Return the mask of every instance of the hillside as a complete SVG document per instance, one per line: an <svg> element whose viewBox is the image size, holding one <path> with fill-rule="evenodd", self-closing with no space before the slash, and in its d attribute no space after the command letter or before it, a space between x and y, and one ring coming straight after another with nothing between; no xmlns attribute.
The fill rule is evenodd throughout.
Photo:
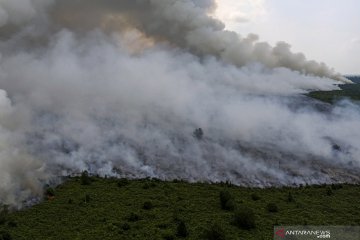
<svg viewBox="0 0 360 240"><path fill-rule="evenodd" d="M345 98L354 100L359 101L360 99L360 84L343 84L345 85L340 85L341 90L329 91L315 91L308 94L311 97L325 102L332 103Z"/></svg>
<svg viewBox="0 0 360 240"><path fill-rule="evenodd" d="M360 75L353 75L349 76L345 76L346 78L354 82L355 83L356 83L360 84Z"/></svg>
<svg viewBox="0 0 360 240"><path fill-rule="evenodd" d="M360 225L360 186L356 185L309 186L261 189L238 187L228 184L187 183L182 181L164 182L156 179L128 180L89 178L85 176L70 179L55 189L47 189L48 197L41 203L25 210L1 215L0 220L0 239L45 239L89 239L93 240L134 239L192 239L242 239L251 240L272 239L273 225L295 225L299 224L318 225ZM222 193L223 207L219 201Z"/></svg>

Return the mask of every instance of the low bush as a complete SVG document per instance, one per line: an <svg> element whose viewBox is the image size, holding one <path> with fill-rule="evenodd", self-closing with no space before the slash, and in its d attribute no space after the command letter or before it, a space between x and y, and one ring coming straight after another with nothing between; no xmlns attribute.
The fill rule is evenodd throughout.
<svg viewBox="0 0 360 240"><path fill-rule="evenodd" d="M138 214L134 213L130 213L126 218L127 221L131 222L135 222L140 220L140 216Z"/></svg>
<svg viewBox="0 0 360 240"><path fill-rule="evenodd" d="M332 190L336 190L341 189L343 188L342 184L332 184L331 187Z"/></svg>
<svg viewBox="0 0 360 240"><path fill-rule="evenodd" d="M122 187L129 185L129 183L130 183L128 179L124 178L122 178L117 181L117 186L121 188Z"/></svg>
<svg viewBox="0 0 360 240"><path fill-rule="evenodd" d="M268 208L266 209L270 212L278 212L278 206L274 203L269 203L266 208Z"/></svg>
<svg viewBox="0 0 360 240"><path fill-rule="evenodd" d="M222 209L227 210L226 207L227 202L230 200L232 200L232 197L230 193L228 193L230 192L226 190L222 190L219 195L221 207Z"/></svg>
<svg viewBox="0 0 360 240"><path fill-rule="evenodd" d="M189 234L188 229L187 231L187 227L184 221L179 221L177 228L177 233L176 235L181 238L186 238Z"/></svg>
<svg viewBox="0 0 360 240"><path fill-rule="evenodd" d="M156 187L158 185L154 182L149 182L151 183L146 183L141 187L144 189L148 189Z"/></svg>
<svg viewBox="0 0 360 240"><path fill-rule="evenodd" d="M249 230L250 229L255 228L256 224L255 223L255 215L252 209L248 208L249 207L242 206L235 211L234 215L233 224L238 227L240 228Z"/></svg>
<svg viewBox="0 0 360 240"><path fill-rule="evenodd" d="M144 201L143 208L143 209L148 210L152 209L153 207L153 206L152 202L148 201L146 201L145 203Z"/></svg>
<svg viewBox="0 0 360 240"><path fill-rule="evenodd" d="M227 239L225 230L224 230L222 226L216 223L214 224L212 224L209 228L204 231L203 238L206 240L225 240Z"/></svg>
<svg viewBox="0 0 360 240"><path fill-rule="evenodd" d="M326 195L329 196L333 195L333 192L331 188L329 187L327 187L326 191Z"/></svg>
<svg viewBox="0 0 360 240"><path fill-rule="evenodd" d="M291 192L289 192L287 198L287 202L295 202L295 200Z"/></svg>
<svg viewBox="0 0 360 240"><path fill-rule="evenodd" d="M86 194L84 200L85 203L89 203L91 200L91 198L89 194Z"/></svg>
<svg viewBox="0 0 360 240"><path fill-rule="evenodd" d="M46 189L45 194L50 197L54 197L55 196L55 192L53 188L50 187Z"/></svg>
<svg viewBox="0 0 360 240"><path fill-rule="evenodd" d="M2 208L0 205L0 225L5 224L7 220L8 214L8 210L7 206L3 206Z"/></svg>
<svg viewBox="0 0 360 240"><path fill-rule="evenodd" d="M225 205L223 209L226 210L230 211L234 211L236 207L236 204L234 200L232 199L228 200L225 204Z"/></svg>
<svg viewBox="0 0 360 240"><path fill-rule="evenodd" d="M127 223L124 223L120 225L120 228L125 231L126 231L130 230L131 226Z"/></svg>
<svg viewBox="0 0 360 240"><path fill-rule="evenodd" d="M253 193L252 195L251 193L251 198L253 201L257 201L261 199L259 195L255 193Z"/></svg>
<svg viewBox="0 0 360 240"><path fill-rule="evenodd" d="M164 240L174 240L175 238L174 234L170 232L167 232L163 234L162 237Z"/></svg>
<svg viewBox="0 0 360 240"><path fill-rule="evenodd" d="M16 222L12 220L8 222L8 226L12 228L18 227L17 226L17 222Z"/></svg>
<svg viewBox="0 0 360 240"><path fill-rule="evenodd" d="M12 240L12 239L11 235L7 232L5 231L1 231L0 234L0 240Z"/></svg>
<svg viewBox="0 0 360 240"><path fill-rule="evenodd" d="M83 171L85 172L82 172L80 179L81 184L84 185L90 185L91 183L91 177L90 179L89 175L87 171Z"/></svg>

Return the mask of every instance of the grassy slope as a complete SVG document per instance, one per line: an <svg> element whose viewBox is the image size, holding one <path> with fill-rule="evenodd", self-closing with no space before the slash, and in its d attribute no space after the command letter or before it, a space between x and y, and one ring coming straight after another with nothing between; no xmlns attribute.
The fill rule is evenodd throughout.
<svg viewBox="0 0 360 240"><path fill-rule="evenodd" d="M327 194L331 186L316 186L297 188L287 188L255 189L215 184L191 184L183 182L164 182L153 180L138 180L130 181L128 185L119 187L117 184L118 180L94 178L91 185L81 185L79 178L73 178L55 189L56 197L52 200L47 200L29 209L9 214L7 222L0 225L0 231L4 230L11 234L12 239L62 239L66 240L87 239L95 240L118 239L171 239L175 239L178 220L182 219L187 225L189 232L188 239L201 239L201 235L213 222L217 222L227 234L227 239L242 239L251 240L272 239L273 224L295 225L299 224L320 225L360 225L360 186L346 185L339 189L333 187L332 194ZM256 228L251 230L242 230L231 224L233 212L220 209L219 192L224 189L228 190L234 198L237 206L248 206L254 210L256 217ZM279 208L279 212L271 213L266 210L266 205L271 202L276 203ZM149 210L142 209L144 201L151 201L154 207ZM260 200L254 201L251 197L252 192L260 195ZM137 214L140 218L137 222L130 218L131 213ZM290 191L295 200L293 203L286 200ZM86 195L90 196L90 201L85 203L84 199ZM130 229L126 230L129 225Z"/></svg>
<svg viewBox="0 0 360 240"><path fill-rule="evenodd" d="M308 94L309 96L320 100L326 102L332 103L343 98L348 98L354 100L360 101L360 84L346 84L344 85L339 85L342 90L328 91L315 91Z"/></svg>

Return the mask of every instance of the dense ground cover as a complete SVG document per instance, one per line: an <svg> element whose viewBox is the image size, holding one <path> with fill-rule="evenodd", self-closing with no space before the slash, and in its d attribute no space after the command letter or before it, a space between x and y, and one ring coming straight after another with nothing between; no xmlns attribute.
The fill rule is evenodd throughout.
<svg viewBox="0 0 360 240"><path fill-rule="evenodd" d="M353 100L358 101L360 100L360 84L347 84L343 85L340 85L341 90L329 91L315 91L308 94L309 96L322 101L330 103L333 103L337 101L346 98L344 99L349 99Z"/></svg>
<svg viewBox="0 0 360 240"><path fill-rule="evenodd" d="M360 186L356 185L304 186L293 188L287 187L266 189L238 187L228 184L188 183L180 181L165 182L154 179L130 180L122 179L82 178L78 177L69 179L63 184L53 189L47 189L47 196L43 202L30 208L10 213L2 212L0 219L0 239L60 239L89 239L93 240L120 239L240 239L252 240L272 239L273 225L360 225Z"/></svg>

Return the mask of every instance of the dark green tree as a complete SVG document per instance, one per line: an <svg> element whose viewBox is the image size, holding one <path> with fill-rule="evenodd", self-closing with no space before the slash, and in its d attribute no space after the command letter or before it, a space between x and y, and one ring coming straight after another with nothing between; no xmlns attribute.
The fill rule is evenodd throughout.
<svg viewBox="0 0 360 240"><path fill-rule="evenodd" d="M153 206L152 202L148 201L146 201L145 203L144 201L143 208L143 209L148 210L152 209L153 207Z"/></svg>
<svg viewBox="0 0 360 240"><path fill-rule="evenodd" d="M8 206L4 205L6 206L1 206L0 204L0 225L5 224L7 220L8 216Z"/></svg>
<svg viewBox="0 0 360 240"><path fill-rule="evenodd" d="M235 204L229 191L225 190L221 190L219 195L221 207L224 210L233 210L232 206L235 206ZM231 201L233 202L230 202ZM231 203L228 203L229 202ZM231 209L228 209L229 208Z"/></svg>
<svg viewBox="0 0 360 240"><path fill-rule="evenodd" d="M204 231L203 238L206 240L225 240L227 239L226 232L220 224L214 223L209 228Z"/></svg>
<svg viewBox="0 0 360 240"><path fill-rule="evenodd" d="M295 200L292 195L291 192L288 193L287 202L294 202Z"/></svg>
<svg viewBox="0 0 360 240"><path fill-rule="evenodd" d="M0 234L0 240L12 240L12 239L11 235L7 232L5 231L1 231Z"/></svg>
<svg viewBox="0 0 360 240"><path fill-rule="evenodd" d="M248 230L254 228L255 228L256 224L255 223L255 215L252 209L248 208L249 207L242 206L242 207L237 209L234 214L233 224L238 227L244 229Z"/></svg>
<svg viewBox="0 0 360 240"><path fill-rule="evenodd" d="M186 238L189 234L188 229L187 231L187 227L184 221L180 221L178 224L177 229L177 236L182 238Z"/></svg>
<svg viewBox="0 0 360 240"><path fill-rule="evenodd" d="M274 203L269 203L267 206L267 210L270 212L278 212L278 206Z"/></svg>
<svg viewBox="0 0 360 240"><path fill-rule="evenodd" d="M259 195L255 193L252 193L251 196L252 200L257 201L261 199Z"/></svg>
<svg viewBox="0 0 360 240"><path fill-rule="evenodd" d="M85 172L82 172L80 179L82 185L89 185L91 184L91 180L87 171L83 171Z"/></svg>

